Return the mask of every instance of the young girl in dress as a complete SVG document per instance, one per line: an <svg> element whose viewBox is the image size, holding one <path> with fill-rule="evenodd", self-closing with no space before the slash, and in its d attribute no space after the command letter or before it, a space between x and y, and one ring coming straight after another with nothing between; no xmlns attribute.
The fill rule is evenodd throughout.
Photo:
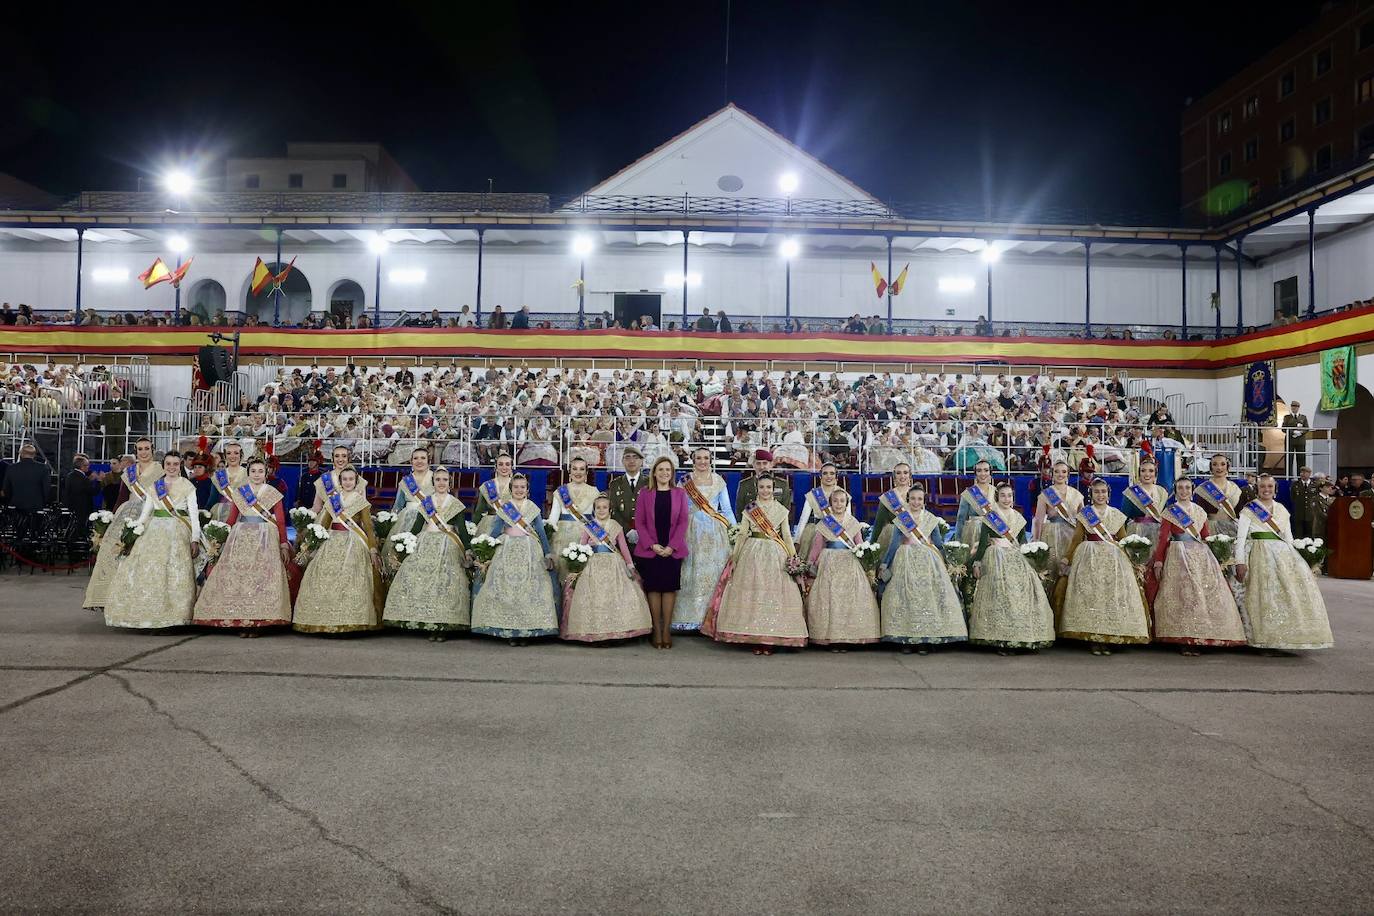
<svg viewBox="0 0 1374 916"><path fill-rule="evenodd" d="M163 476L152 483L134 522L145 529L127 556L116 569L105 609L105 621L108 626L142 629L153 629L184 625L191 622L196 595L194 560L201 550L201 533L195 488L182 474L182 458L174 452L167 452L162 461ZM107 537L118 539L120 533L111 526Z"/></svg>
<svg viewBox="0 0 1374 916"><path fill-rule="evenodd" d="M1064 551L1061 566L1065 582L1059 629L1060 637L1088 641L1094 655L1112 655L1111 645L1149 643L1149 624L1144 597L1129 559L1117 543L1126 533L1126 515L1109 505L1110 485L1100 478L1091 485L1091 504L1082 507L1076 515L1074 535Z"/></svg>
<svg viewBox="0 0 1374 916"><path fill-rule="evenodd" d="M929 646L968 640L968 632L959 595L953 585L943 557L944 529L939 518L925 510L925 490L913 485L906 495L905 516L893 515L892 536L881 567L886 583L882 591L881 612L882 641L901 644L903 653L927 654Z"/></svg>
<svg viewBox="0 0 1374 916"><path fill-rule="evenodd" d="M528 498L529 482L522 474L511 478L509 499L498 501L493 507L495 520L490 534L501 540L492 559L476 579L472 609L472 632L507 639L512 646L526 646L530 638L558 635L559 629L553 574L554 563L538 507Z"/></svg>
<svg viewBox="0 0 1374 916"><path fill-rule="evenodd" d="M610 496L602 493L594 499L593 525L584 527L579 543L592 546L593 554L587 565L577 577L565 600L561 634L564 639L591 643L627 639L651 633L652 627L649 606L641 589L622 527L610 515Z"/></svg>
<svg viewBox="0 0 1374 916"><path fill-rule="evenodd" d="M357 469L350 465L337 472L337 490L325 499L318 524L329 532L329 536L316 550L305 571L295 607L293 629L299 632L333 634L360 632L378 629L381 600L380 559L368 501L361 487Z"/></svg>
<svg viewBox="0 0 1374 916"><path fill-rule="evenodd" d="M415 553L404 557L387 593L382 622L384 626L428 632L430 641L444 641L447 634L468 629L471 619L470 581L464 567L468 540L464 504L450 493L451 475L445 467L436 467L430 475L434 493L410 501L415 508L414 524L393 528L394 535L420 526Z"/></svg>
<svg viewBox="0 0 1374 916"><path fill-rule="evenodd" d="M1013 507L1014 489L1005 482L996 488L996 503L982 516L972 556L973 570L977 583L969 621L969 639L971 643L997 647L1001 656L1024 650L1034 651L1052 645L1054 640L1053 614L1042 582L1020 550L1020 545L1027 542L1025 518Z"/></svg>
<svg viewBox="0 0 1374 916"><path fill-rule="evenodd" d="M816 572L805 599L807 629L811 643L832 646L832 651L844 652L844 645L878 642L881 634L879 608L862 563L849 549L864 541L861 524L849 513L849 493L837 487L830 496L830 517L818 524L807 559Z"/></svg>

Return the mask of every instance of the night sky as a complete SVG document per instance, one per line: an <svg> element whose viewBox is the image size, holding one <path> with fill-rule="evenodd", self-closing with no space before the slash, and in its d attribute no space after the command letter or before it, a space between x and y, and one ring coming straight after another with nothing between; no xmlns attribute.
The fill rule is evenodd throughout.
<svg viewBox="0 0 1374 916"><path fill-rule="evenodd" d="M127 9L34 3L9 14L0 66L0 169L54 192L123 188L188 154L213 164L226 155L281 155L286 140L380 140L425 190L495 190L571 193L583 190L718 108L725 102L725 2L537 4L500 0L488 3L324 5L174 4ZM1201 95L1315 17L1315 3L1279 7L1227 0L1188 4L1017 3L797 3L733 0L728 97L871 192L892 202L990 202L1162 213L1176 211L1179 117L1185 97Z"/></svg>

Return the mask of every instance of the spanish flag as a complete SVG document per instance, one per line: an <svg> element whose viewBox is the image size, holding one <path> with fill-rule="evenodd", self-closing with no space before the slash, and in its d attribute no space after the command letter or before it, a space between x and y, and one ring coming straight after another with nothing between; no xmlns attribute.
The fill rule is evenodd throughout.
<svg viewBox="0 0 1374 916"><path fill-rule="evenodd" d="M170 280L172 276L172 272L159 256L146 271L139 275L138 279L143 283L146 289L163 282Z"/></svg>
<svg viewBox="0 0 1374 916"><path fill-rule="evenodd" d="M902 270L891 285L891 292L893 296L899 295L905 283L909 269L909 262Z"/></svg>
<svg viewBox="0 0 1374 916"><path fill-rule="evenodd" d="M871 262L870 265L872 276L874 281L877 298L881 299L884 295L888 285L886 281L878 270L875 263Z"/></svg>
<svg viewBox="0 0 1374 916"><path fill-rule="evenodd" d="M286 280L294 266L295 257L293 257L283 270L274 276L272 279L273 286L279 288Z"/></svg>
<svg viewBox="0 0 1374 916"><path fill-rule="evenodd" d="M179 287L191 264L194 259L193 256L169 275L168 280L174 288Z"/></svg>
<svg viewBox="0 0 1374 916"><path fill-rule="evenodd" d="M275 278L259 256L256 260L252 275L250 291L252 295L256 296L261 295L267 285Z"/></svg>

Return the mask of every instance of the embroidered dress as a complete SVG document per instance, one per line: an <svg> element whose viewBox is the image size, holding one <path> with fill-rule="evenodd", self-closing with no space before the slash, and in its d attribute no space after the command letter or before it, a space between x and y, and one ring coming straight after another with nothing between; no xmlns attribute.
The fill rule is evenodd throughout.
<svg viewBox="0 0 1374 916"><path fill-rule="evenodd" d="M793 532L798 553L803 556L808 556L818 520L825 513L817 501L814 491L808 491L806 495L797 525ZM839 488L838 484L831 488L817 487L823 490L827 500L833 491Z"/></svg>
<svg viewBox="0 0 1374 916"><path fill-rule="evenodd" d="M245 484L254 499L252 507L240 488L230 491L232 509L228 517L231 531L195 605L194 624L203 626L243 628L290 625L292 614L287 574L279 546L287 542L282 493L270 486Z"/></svg>
<svg viewBox="0 0 1374 916"><path fill-rule="evenodd" d="M692 503L687 537L688 553L682 565L678 592L671 627L677 631L692 631L700 628L730 555L729 528ZM736 519L724 481L718 474L712 473L710 483L697 487L709 505L734 526Z"/></svg>
<svg viewBox="0 0 1374 916"><path fill-rule="evenodd" d="M1060 637L1101 643L1136 644L1149 643L1149 622L1144 597L1130 562L1120 547L1102 539L1102 530L1117 541L1124 536L1126 521L1123 513L1113 508L1091 506L1101 524L1091 528L1081 510L1077 517L1074 537L1064 554L1072 563L1068 576L1059 629Z"/></svg>
<svg viewBox="0 0 1374 916"><path fill-rule="evenodd" d="M556 491L547 521L554 526L554 532L549 545L555 561L555 571L560 582L568 575L567 563L561 557L561 551L570 544L579 543L583 530L582 525L566 507L561 494L566 488L576 509L586 518L592 518L595 500L600 492L595 487L584 483L568 483Z"/></svg>
<svg viewBox="0 0 1374 916"><path fill-rule="evenodd" d="M171 627L190 623L196 596L195 573L189 545L201 538L194 485L182 477L170 479L160 478L151 485L136 521L146 527L129 554L116 570L104 610L105 624L114 627L145 629ZM159 483L165 487L165 500L156 492ZM106 536L117 539L118 535L112 525Z"/></svg>
<svg viewBox="0 0 1374 916"><path fill-rule="evenodd" d="M437 518L447 524L457 542L422 511L419 501L411 502L424 526L418 535L416 551L404 558L388 590L381 623L388 627L439 632L465 630L471 625L471 599L469 578L463 567L465 528L463 503L451 494L436 494L430 496Z"/></svg>
<svg viewBox="0 0 1374 916"><path fill-rule="evenodd" d="M1151 559L1150 574L1147 578L1147 596L1153 594L1154 640L1162 642L1210 646L1237 646L1245 644L1245 632L1236 602L1217 561L1209 548L1198 536L1205 537L1211 534L1203 507L1191 502L1174 504L1188 514L1192 522L1191 530L1185 531L1166 513L1159 542ZM1164 562L1162 574L1157 581L1153 575L1153 563Z"/></svg>
<svg viewBox="0 0 1374 916"><path fill-rule="evenodd" d="M872 538L879 546L884 557L886 557L892 540L897 534L892 523L893 519L893 512L886 502L891 498L888 494L894 494L899 506L905 506L908 493L910 488L894 488L880 498L878 510L874 520L872 531Z"/></svg>
<svg viewBox="0 0 1374 916"><path fill-rule="evenodd" d="M113 511L113 519L98 549L95 563L84 595L83 608L101 612L105 607L117 568L125 558L121 552L119 536L127 520L136 519L142 511L144 500L143 494L151 493L155 482L163 476L161 465L151 461L144 465L135 467L135 483L131 486L126 472L122 486L128 493L128 498Z"/></svg>
<svg viewBox="0 0 1374 916"><path fill-rule="evenodd" d="M896 524L890 526L892 536L882 564L891 572L883 589L880 609L882 641L903 644L936 644L967 641L968 633L961 603L939 550L943 545L942 528L937 517L923 509L914 520L918 528L937 549L932 549L906 536Z"/></svg>
<svg viewBox="0 0 1374 916"><path fill-rule="evenodd" d="M644 594L628 572L634 566L621 525L612 518L600 522L613 548L595 540L584 530L579 543L593 545L593 556L579 575L566 600L561 629L561 637L571 641L594 642L631 638L650 633L653 629L650 610Z"/></svg>
<svg viewBox="0 0 1374 916"><path fill-rule="evenodd" d="M1234 538L1237 532L1237 518L1240 500L1240 488L1232 481L1228 479L1219 482L1207 477L1196 484L1194 490L1193 503L1202 506L1206 511L1209 534L1226 534ZM1215 486L1224 496L1224 500L1218 500L1209 491L1209 484Z"/></svg>
<svg viewBox="0 0 1374 916"><path fill-rule="evenodd" d="M238 487L248 483L247 470L242 465L231 467L227 465L209 473L213 489L219 494L219 499L210 507L211 519L226 522L234 507L233 493ZM219 476L219 471L224 471L224 478L227 482L227 487L221 487L221 480Z"/></svg>
<svg viewBox="0 0 1374 916"><path fill-rule="evenodd" d="M423 526L418 499L412 496L407 486L405 477L413 478L420 498L434 495L433 475L431 471L427 470L423 472L411 472L398 481L396 493L391 512L396 516L390 530L390 534L409 532L414 533ZM395 555L394 546L389 537L380 544L384 568L391 569L386 564L392 562Z"/></svg>
<svg viewBox="0 0 1374 916"><path fill-rule="evenodd" d="M824 524L818 526L807 561L816 567L816 576L804 601L809 641L819 645L875 643L881 636L879 607L861 563L844 540L838 537ZM864 540L859 523L846 511L843 518L837 518L850 541L856 544Z"/></svg>
<svg viewBox="0 0 1374 916"><path fill-rule="evenodd" d="M1138 483L1128 487L1123 493L1120 509L1128 521L1126 533L1144 536L1150 541L1152 549L1157 545L1160 533L1160 522L1150 512L1161 516L1169 499L1168 490L1157 484L1147 485ZM1138 486L1150 500L1150 507L1145 507L1142 500L1133 491L1132 486Z"/></svg>
<svg viewBox="0 0 1374 916"><path fill-rule="evenodd" d="M472 608L472 632L509 639L558 635L559 627L553 573L545 569L545 558L550 552L537 506L527 498L513 506L533 530L533 537L523 525L511 525L514 519L499 511L491 535L502 539L486 572L476 579Z"/></svg>
<svg viewBox="0 0 1374 916"><path fill-rule="evenodd" d="M319 524L329 530L330 536L318 549L306 568L295 607L293 630L311 633L342 633L374 630L380 627L378 609L381 604L381 581L372 562L370 551L376 544L368 502L360 491L338 492L339 506L336 510L328 499Z"/></svg>
<svg viewBox="0 0 1374 916"><path fill-rule="evenodd" d="M797 586L785 570L789 551L759 530L747 511L742 516L736 542L723 584L716 593L701 632L718 641L770 645L804 646L808 638L802 598ZM784 543L791 544L787 508L772 500L756 504Z"/></svg>
<svg viewBox="0 0 1374 916"><path fill-rule="evenodd" d="M971 643L1007 648L1041 648L1051 646L1054 640L1054 623L1053 614L1041 581L1019 548L1019 544L1026 542L1026 520L1015 509L995 509L1007 524L1007 535L997 535L984 520L981 525L972 561L982 561L982 575L978 578L969 619L969 639Z"/></svg>
<svg viewBox="0 0 1374 916"><path fill-rule="evenodd" d="M1065 558L1077 527L1075 520L1085 501L1082 494L1066 485L1062 488L1052 485L1038 496L1033 529L1037 539L1049 544L1048 587L1051 592L1058 586L1060 561ZM1049 500L1051 492L1058 497L1063 510L1054 508Z"/></svg>
<svg viewBox="0 0 1374 916"><path fill-rule="evenodd" d="M979 506L973 495L975 488L985 497L987 507L995 505L995 489L991 484L984 486L974 483L961 495L954 528L958 540L973 547L977 544L981 528L981 514Z"/></svg>
<svg viewBox="0 0 1374 916"><path fill-rule="evenodd" d="M1276 502L1268 505L1255 501L1243 509L1239 517L1236 561L1248 565L1244 588L1243 604L1247 638L1251 646L1288 651L1332 648L1333 640L1326 608L1315 577L1305 559L1293 548L1289 513L1286 507ZM1254 508L1270 515L1274 526L1263 520Z"/></svg>
<svg viewBox="0 0 1374 916"><path fill-rule="evenodd" d="M477 519L477 533L491 535L497 521L495 509L489 496L487 483L494 481L497 495L497 502L511 499L510 488L512 477L504 477L494 476L478 487L478 496L474 514Z"/></svg>

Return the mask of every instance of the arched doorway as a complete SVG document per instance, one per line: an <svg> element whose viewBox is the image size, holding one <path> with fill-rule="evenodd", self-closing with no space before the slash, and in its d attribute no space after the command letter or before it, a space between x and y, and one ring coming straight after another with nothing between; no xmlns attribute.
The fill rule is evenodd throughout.
<svg viewBox="0 0 1374 916"><path fill-rule="evenodd" d="M227 300L225 289L218 281L206 278L198 280L190 287L186 294L187 310L191 313L197 315L204 324L212 324L218 315L220 323L222 323Z"/></svg>
<svg viewBox="0 0 1374 916"><path fill-rule="evenodd" d="M280 319L283 324L297 324L302 322L310 315L312 298L311 283L298 267L294 267L281 287ZM245 281L244 314L257 316L262 323L271 324L276 313L275 293L270 285L258 296L251 292L251 276ZM266 268L275 273L281 271L285 265L269 263Z"/></svg>
<svg viewBox="0 0 1374 916"><path fill-rule="evenodd" d="M1357 470L1367 473L1374 467L1374 396L1362 384L1356 387L1356 401L1354 406L1338 412L1336 425L1338 440L1338 473Z"/></svg>
<svg viewBox="0 0 1374 916"><path fill-rule="evenodd" d="M338 320L345 316L351 318L355 323L366 307L365 294L360 284L350 279L337 281L331 289L327 298L328 314L331 320Z"/></svg>

